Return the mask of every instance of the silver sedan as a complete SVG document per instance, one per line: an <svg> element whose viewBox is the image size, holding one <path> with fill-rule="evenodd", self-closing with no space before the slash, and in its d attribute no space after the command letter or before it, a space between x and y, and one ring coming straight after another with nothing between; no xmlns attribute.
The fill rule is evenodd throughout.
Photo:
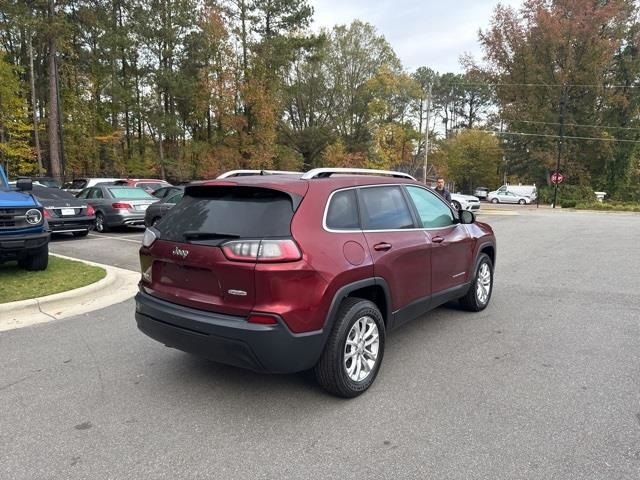
<svg viewBox="0 0 640 480"><path fill-rule="evenodd" d="M110 227L144 225L144 218L147 207L159 200L139 188L111 185L99 185L82 190L76 197L86 199L96 212L95 230L99 232L106 232Z"/></svg>

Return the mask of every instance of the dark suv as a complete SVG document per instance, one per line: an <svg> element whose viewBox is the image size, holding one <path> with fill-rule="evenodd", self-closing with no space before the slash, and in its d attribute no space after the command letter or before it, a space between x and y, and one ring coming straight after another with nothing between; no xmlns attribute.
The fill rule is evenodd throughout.
<svg viewBox="0 0 640 480"><path fill-rule="evenodd" d="M455 211L436 194L404 173L366 170L322 168L298 175L241 176L186 186L184 198L160 222L146 231L140 253L142 276L136 302L136 319L140 331L169 346L223 363L266 372L289 373L314 368L319 383L333 394L351 398L363 392L374 382L382 361L387 332L446 302L458 300L466 310L482 311L491 298L496 250L495 236L488 224L476 223L473 212Z"/></svg>

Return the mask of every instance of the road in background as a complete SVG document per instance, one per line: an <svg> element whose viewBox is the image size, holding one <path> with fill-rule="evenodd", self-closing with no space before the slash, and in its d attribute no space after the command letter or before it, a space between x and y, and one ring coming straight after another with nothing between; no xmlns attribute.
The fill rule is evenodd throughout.
<svg viewBox="0 0 640 480"><path fill-rule="evenodd" d="M0 452L0 476L14 480L39 478L72 479L209 478L232 479L530 479L638 479L640 474L640 294L639 215L554 211L513 216L480 217L493 225L499 238L495 290L491 305L478 315L442 307L389 335L383 367L372 389L354 400L337 399L322 392L309 374L281 376L257 374L204 361L160 345L137 331L133 317L134 303L130 301L84 316L0 334ZM97 247L113 240L86 240Z"/></svg>

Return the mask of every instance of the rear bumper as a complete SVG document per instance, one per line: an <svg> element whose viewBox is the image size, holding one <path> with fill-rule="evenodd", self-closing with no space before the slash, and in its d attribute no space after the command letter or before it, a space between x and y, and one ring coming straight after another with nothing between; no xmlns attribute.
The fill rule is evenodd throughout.
<svg viewBox="0 0 640 480"><path fill-rule="evenodd" d="M315 332L304 334L292 334L281 319L276 325L263 325L248 323L245 318L214 313L186 307L161 300L141 291L136 295L136 320L139 329L148 336L170 347L194 354L214 361L261 372L276 373L291 373L306 370L313 367L317 362L324 348L325 336L323 332Z"/></svg>
<svg viewBox="0 0 640 480"><path fill-rule="evenodd" d="M107 218L107 222L108 226L125 226L144 225L144 221L145 211L133 213L126 212L110 214Z"/></svg>
<svg viewBox="0 0 640 480"><path fill-rule="evenodd" d="M77 217L75 218L62 218L48 219L49 226L53 233L58 233L93 230L95 223L95 217Z"/></svg>
<svg viewBox="0 0 640 480"><path fill-rule="evenodd" d="M50 239L50 233L46 231L45 232L33 233L18 235L0 235L0 259L5 260L9 260L21 258L29 255L35 250L37 250L47 245Z"/></svg>

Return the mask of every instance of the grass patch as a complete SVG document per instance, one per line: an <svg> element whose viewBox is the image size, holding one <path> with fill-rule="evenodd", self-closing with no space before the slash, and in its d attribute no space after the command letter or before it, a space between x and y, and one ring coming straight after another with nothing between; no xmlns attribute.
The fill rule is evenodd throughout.
<svg viewBox="0 0 640 480"><path fill-rule="evenodd" d="M40 297L70 290L91 284L105 277L106 271L101 268L53 256L50 256L47 270L43 271L29 272L18 267L16 262L11 262L0 265L0 303L4 303Z"/></svg>
<svg viewBox="0 0 640 480"><path fill-rule="evenodd" d="M608 202L583 202L575 204L575 209L588 210L612 211L635 212L640 212L640 204L636 203L614 202Z"/></svg>

